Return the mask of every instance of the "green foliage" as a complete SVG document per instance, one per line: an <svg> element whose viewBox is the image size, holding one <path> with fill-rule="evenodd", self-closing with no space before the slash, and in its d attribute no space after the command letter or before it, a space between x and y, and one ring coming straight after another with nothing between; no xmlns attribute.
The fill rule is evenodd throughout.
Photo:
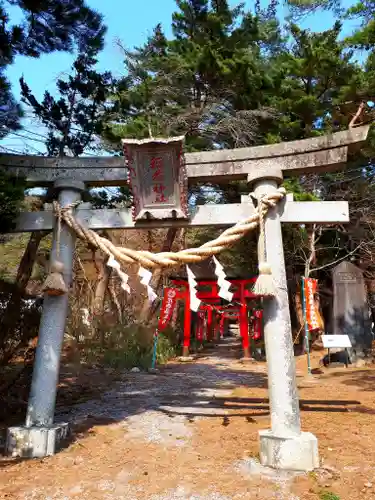
<svg viewBox="0 0 375 500"><path fill-rule="evenodd" d="M98 47L102 47L105 31L100 14L89 8L84 0L67 0L62 3L60 0L8 0L9 4L22 10L23 20L18 24L13 24L3 1L0 5L0 51L1 55L0 68L0 137L4 136L10 130L16 130L19 126L19 119L22 114L20 108L12 97L10 86L5 76L6 67L12 63L16 55L21 55L36 58L42 54L57 51L71 51L75 48L84 53L88 39L91 44L95 43Z"/></svg>
<svg viewBox="0 0 375 500"><path fill-rule="evenodd" d="M141 325L134 324L127 326L119 326L106 331L104 335L105 344L100 348L92 342L88 342L84 350L85 360L90 363L99 361L105 365L115 368L125 368L130 369L134 367L138 367L142 369L147 369L151 367L153 349L154 329ZM163 364L176 355L177 349L173 339L173 332L166 331L159 334L157 349L157 364Z"/></svg>
<svg viewBox="0 0 375 500"><path fill-rule="evenodd" d="M337 130L342 127L347 127L351 117L343 108L343 104L350 99L360 102L357 85L361 70L357 64L352 61L352 51L347 51L339 38L343 26L337 21L332 29L319 33L313 33L308 30L303 30L293 23L289 26L291 38L289 50L281 54L277 60L285 76L274 99L274 104L283 116L279 124L279 140L301 139Z"/></svg>
<svg viewBox="0 0 375 500"><path fill-rule="evenodd" d="M290 11L290 16L295 19L299 19L300 17L315 13L318 11L333 11L338 17L342 12L341 0L286 0L285 4L286 3Z"/></svg>
<svg viewBox="0 0 375 500"><path fill-rule="evenodd" d="M375 58L369 57L364 66L360 66L353 57L353 47L342 39L342 23L336 22L331 29L317 34L290 21L282 32L276 14L276 3L263 11L257 2L252 13L242 7L230 9L227 2L216 2L187 0L177 2L177 11L172 18L173 39L168 41L159 24L144 46L125 52L126 76L117 83L117 92L112 95L113 105L104 137L114 144L123 136L146 137L150 135L164 135L186 134L187 151L244 146L302 139L346 129L362 101L375 99L374 77ZM348 175L343 174L287 179L284 184L297 201L314 201L320 199L335 199L337 188L342 191L342 179ZM231 274L246 275L256 272L256 237L249 235L231 249L220 256ZM284 227L287 259L290 263L290 273L302 272L309 253L308 227ZM196 204L215 202L239 202L241 191L247 191L239 184L233 182L226 186L212 186L209 191L203 186L193 186L190 199ZM375 145L375 134L371 134L365 151L350 159L350 169L372 162ZM322 260L326 262L333 258L337 244L335 231L326 231L320 237L321 246L331 248ZM192 247L201 244L218 233L213 230L189 231ZM334 2L311 2L303 2L313 8L331 9L339 6ZM339 256L354 247L347 236L340 239ZM338 199L351 199L347 191Z"/></svg>
<svg viewBox="0 0 375 500"><path fill-rule="evenodd" d="M228 147L252 144L260 141L261 129L275 117L269 107L274 87L273 76L278 74L277 68L270 64L271 55L277 53L282 42L279 25L276 16L276 5L273 1L265 12L258 8L256 14L245 12L242 7L230 8L227 1L215 2L189 0L176 2L179 9L172 17L173 40L167 40L159 24L144 46L130 51L124 49L126 76L118 81L116 92L112 96L113 108L109 114L105 138L112 143L118 142L119 137L147 137L151 135L169 135L186 134L188 151L211 149L218 143ZM270 54L262 58L262 52Z"/></svg>
<svg viewBox="0 0 375 500"><path fill-rule="evenodd" d="M13 283L15 280L17 275L17 271L29 239L29 233L23 233L19 234L5 236L0 247L0 278L8 282ZM52 235L48 235L47 237L43 238L39 246L38 251L38 255L48 255L51 249L52 241ZM31 278L34 279L44 278L45 268L43 264L36 262L34 265L33 273Z"/></svg>
<svg viewBox="0 0 375 500"><path fill-rule="evenodd" d="M369 50L374 54L375 36L375 21L374 17L375 7L375 0L363 0L359 1L347 11L346 18L360 20L362 25L360 28L356 29L352 36L348 37L348 42L352 43L357 48Z"/></svg>
<svg viewBox="0 0 375 500"><path fill-rule="evenodd" d="M322 491L319 495L320 500L340 500L340 497L337 495L329 491Z"/></svg>
<svg viewBox="0 0 375 500"><path fill-rule="evenodd" d="M41 303L37 299L30 303L33 298L21 293L16 283L9 283L0 279L0 302L2 305L2 314L0 314L0 367L5 366L16 354L19 348L27 346L29 340L37 336L39 326L41 310Z"/></svg>
<svg viewBox="0 0 375 500"><path fill-rule="evenodd" d="M331 29L316 34L291 22L282 31L276 14L277 2L273 2L263 11L256 2L254 12L246 11L242 6L231 9L226 1L217 2L185 0L176 2L179 10L172 15L173 40L168 40L159 24L144 45L131 51L124 49L126 75L118 81L112 97L113 106L108 116L107 127L103 136L108 143L118 144L121 137L143 137L186 134L187 151L234 147L277 142L315 136L347 127L360 102L374 93L372 62L369 57L366 68L360 67L353 57L352 47L341 41L342 23L337 21ZM324 8L332 8L332 4L325 4Z"/></svg>
<svg viewBox="0 0 375 500"><path fill-rule="evenodd" d="M298 178L289 178L283 181L283 185L288 193L293 193L295 201L318 201L319 197L313 193L307 191L303 186Z"/></svg>
<svg viewBox="0 0 375 500"><path fill-rule="evenodd" d="M34 113L48 130L48 136L46 142L47 151L50 156L63 156L68 152L74 156L80 156L103 130L102 120L104 106L111 83L111 76L109 72L99 73L93 69L97 62L96 56L100 47L96 40L87 46L85 52L79 54L73 64L72 73L65 79L58 79L57 86L60 96L56 99L46 90L43 101L39 103L22 77L20 81L23 101L31 106Z"/></svg>
<svg viewBox="0 0 375 500"><path fill-rule="evenodd" d="M105 189L99 189L91 190L88 197L88 201L92 204L93 208L97 208L99 209L106 208L110 209L114 208L118 208L118 206L123 206L127 207L131 206L131 194L129 186L121 186L116 191Z"/></svg>
<svg viewBox="0 0 375 500"><path fill-rule="evenodd" d="M276 16L277 2L271 2L268 8L262 10L257 1L252 11L246 11L244 7L230 8L227 1L211 2L207 0L180 0L172 17L173 39L168 39L159 24L144 45L131 51L124 50L126 75L117 82L104 136L113 145L122 137L147 137L151 135L169 135L186 134L187 151L265 144L309 138L346 129L362 104L375 99L375 59L370 37L369 56L364 64L359 64L354 56L355 47L363 48L366 44L343 39L342 16L328 30L317 32L301 28L297 21L298 16L321 9L339 11L339 2L335 0L290 0L287 4L295 9L283 30ZM320 199L346 199L352 203L352 219L364 221L339 235L337 228L287 227L283 228L289 276L303 273L311 251L311 231L316 230L316 254L312 260L319 259L319 264L326 264L346 255L364 237L372 239L373 228L369 221L361 196L375 201L372 187L375 134L372 130L365 148L349 159L349 173L304 176L297 179L287 179L284 185L297 201L316 201ZM246 275L256 272L256 239L252 233L220 257L231 274ZM196 204L215 202L239 202L241 193L247 189L233 182L226 186L194 186L190 193L190 200ZM362 31L371 27L372 3L368 0L346 14L362 20ZM190 245L196 246L215 236L218 231L206 229L189 231ZM356 122L372 120L371 109L366 106Z"/></svg>
<svg viewBox="0 0 375 500"><path fill-rule="evenodd" d="M58 80L58 86L61 96L57 101L46 91L42 104L38 102L25 82L21 77L21 86L24 101L31 105L34 112L48 128L47 150L50 155L65 154L66 147L75 155L81 154L86 146L90 144L94 135L101 132L100 122L97 118L99 107L103 104L109 84L110 75L106 73L102 75L94 71L93 67L96 63L95 55L103 46L105 30L100 15L86 5L85 0L66 0L63 6L60 0L9 0L9 4L20 8L25 17L19 25L13 25L2 1L0 7L0 139L10 131L20 129L20 119L23 115L20 105L14 100L9 83L5 76L6 67L12 63L16 55L21 55L36 58L45 53L77 50L79 55L74 64L75 75L66 80ZM6 232L12 225L23 197L24 185L21 180L6 182L0 176L0 215L1 231ZM80 128L78 133L72 133L72 126Z"/></svg>
<svg viewBox="0 0 375 500"><path fill-rule="evenodd" d="M6 173L0 171L0 230L1 234L7 233L14 228L14 222L22 206L26 184L25 179L12 177Z"/></svg>

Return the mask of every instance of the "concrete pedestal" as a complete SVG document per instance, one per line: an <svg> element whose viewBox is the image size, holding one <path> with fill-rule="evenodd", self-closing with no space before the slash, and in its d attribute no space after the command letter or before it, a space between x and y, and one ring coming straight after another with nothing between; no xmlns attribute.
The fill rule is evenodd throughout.
<svg viewBox="0 0 375 500"><path fill-rule="evenodd" d="M298 436L281 437L274 434L272 430L263 430L259 432L260 442L260 460L262 465L278 469L301 471L311 471L320 466L318 448L318 442L316 437L312 434L308 432L301 432Z"/></svg>
<svg viewBox="0 0 375 500"><path fill-rule="evenodd" d="M69 433L69 424L60 424L47 427L12 427L7 429L6 450L7 455L14 457L31 458L40 458L53 455L58 451L62 441L68 437Z"/></svg>
<svg viewBox="0 0 375 500"><path fill-rule="evenodd" d="M196 356L188 356L190 355L184 356L185 355L178 357L178 361L181 362L185 363L192 362L196 359Z"/></svg>

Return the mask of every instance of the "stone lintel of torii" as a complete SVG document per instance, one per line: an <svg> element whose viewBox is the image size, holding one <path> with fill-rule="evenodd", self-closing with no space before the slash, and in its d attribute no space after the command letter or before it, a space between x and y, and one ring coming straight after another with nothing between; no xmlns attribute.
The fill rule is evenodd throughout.
<svg viewBox="0 0 375 500"><path fill-rule="evenodd" d="M147 221L137 222L133 220L131 209L94 209L88 204L83 204L77 209L75 217L79 223L93 230L107 230L124 229L129 230L171 228L171 227L184 228L211 227L224 228L234 225L239 221L244 220L255 213L255 209L248 196L241 203L206 205L197 206L192 209L189 220L179 219L151 219ZM280 221L284 223L311 224L336 224L349 222L349 207L347 201L305 202L294 202L290 198L280 203ZM18 217L17 224L12 232L16 233L53 230L54 216L51 209L43 211L31 212L24 212Z"/></svg>
<svg viewBox="0 0 375 500"><path fill-rule="evenodd" d="M307 139L276 144L229 150L219 150L185 154L187 174L190 183L207 181L224 182L235 180L247 180L249 176L254 179L267 177L273 170L282 171L284 177L300 175L306 173L334 171L344 167L347 160L347 155L360 147L367 137L369 126L361 126L328 135ZM120 186L126 184L128 177L124 165L124 158L120 156L103 157L55 158L39 156L4 154L0 153L0 168L12 174L26 177L30 186L44 187L53 184L57 179L68 178L73 175L75 180L84 182L87 187L110 186Z"/></svg>
<svg viewBox="0 0 375 500"><path fill-rule="evenodd" d="M264 331L267 356L271 426L270 430L260 432L260 456L262 464L273 468L310 471L319 466L318 444L315 435L301 431L299 408L281 228L281 223L308 223L331 224L348 222L348 202L295 202L289 197L268 212L265 222L267 260L271 266L276 288L276 297L264 301ZM185 154L187 176L190 184L202 181L217 183L246 179L257 197L275 192L285 177L312 173L333 171L344 168L349 154L360 148L368 135L369 126L362 126L329 135L279 144L231 150L220 150ZM54 425L55 400L61 350L68 307L68 296L56 297L45 296L26 422L25 426L8 429L7 449L10 454L33 457L40 457L55 453L60 438L66 435L67 425ZM1 154L0 167L12 174L25 176L30 187L54 186L62 208L80 200L82 192L86 187L126 185L128 178L123 157L73 158L53 158ZM202 227L207 226L226 227L249 217L255 211L250 199L245 197L240 204L198 206L188 219L176 220L154 219L150 221L133 221L130 210L95 210L82 205L76 212L77 219L92 229L145 229L169 227ZM21 213L17 225L17 231L25 232L54 229L52 257L56 254L55 229L52 212ZM64 264L66 285L71 285L75 236L63 225L60 238L60 259Z"/></svg>

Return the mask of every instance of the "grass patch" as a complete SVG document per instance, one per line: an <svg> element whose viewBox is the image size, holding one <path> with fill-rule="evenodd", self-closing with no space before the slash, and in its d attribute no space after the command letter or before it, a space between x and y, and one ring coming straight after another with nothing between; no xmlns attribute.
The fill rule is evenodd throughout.
<svg viewBox="0 0 375 500"><path fill-rule="evenodd" d="M340 500L340 497L334 493L329 491L323 491L319 493L319 496L320 500Z"/></svg>
<svg viewBox="0 0 375 500"><path fill-rule="evenodd" d="M105 332L104 337L104 343L101 347L92 342L87 342L81 352L81 356L88 365L99 364L116 369L129 369L136 367L143 369L150 368L152 363L154 340L154 329L141 325L131 325L124 327L119 326ZM176 346L173 332L166 331L159 333L156 355L156 361L158 365L163 364L177 355L177 346Z"/></svg>

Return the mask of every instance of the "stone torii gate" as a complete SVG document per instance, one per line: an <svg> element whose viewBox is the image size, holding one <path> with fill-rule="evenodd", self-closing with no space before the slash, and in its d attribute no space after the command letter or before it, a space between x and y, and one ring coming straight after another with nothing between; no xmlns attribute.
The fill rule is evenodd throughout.
<svg viewBox="0 0 375 500"><path fill-rule="evenodd" d="M264 331L268 365L268 379L271 420L271 430L260 431L260 457L263 465L284 469L311 470L319 466L317 438L310 433L301 431L299 405L297 390L281 227L281 222L330 224L348 222L348 202L294 202L289 198L268 212L265 222L265 234L268 262L271 266L276 288L276 297L264 301L265 326ZM282 182L283 177L338 170L345 165L348 153L359 147L366 139L369 129L365 126L321 137L266 146L185 154L188 182L209 181L214 183L247 179L257 197L274 193ZM61 349L68 307L68 297L64 295L59 297L45 296L26 422L24 427L9 428L7 439L7 449L10 454L37 457L53 454L60 438L66 434L68 425L53 425ZM55 186L61 208L79 200L85 187L126 185L128 176L121 157L75 158L53 158L0 154L1 168L12 174L26 176L29 186ZM91 229L141 229L208 226L228 227L250 216L255 209L249 200L239 204L198 206L189 218L133 221L131 210L93 210L84 208L76 210L76 218ZM22 232L54 229L52 256L56 255L56 231L53 214L46 212L21 213L16 230ZM65 264L64 278L67 285L71 284L75 235L63 224L60 236L60 259Z"/></svg>

